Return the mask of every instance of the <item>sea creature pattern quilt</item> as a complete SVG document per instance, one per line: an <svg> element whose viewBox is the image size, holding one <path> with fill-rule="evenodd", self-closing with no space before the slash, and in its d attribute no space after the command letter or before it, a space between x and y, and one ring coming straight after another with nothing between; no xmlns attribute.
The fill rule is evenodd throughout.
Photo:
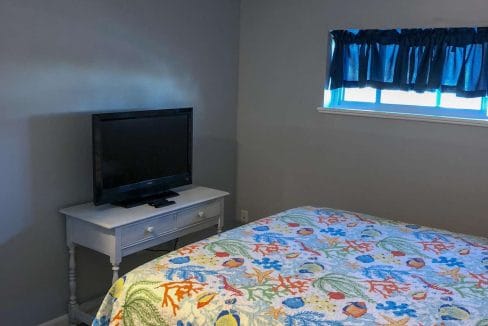
<svg viewBox="0 0 488 326"><path fill-rule="evenodd" d="M280 213L186 246L134 269L114 283L100 307L93 325L170 325L185 326L208 325L287 325L291 326L328 325L488 325L488 239L466 235L378 218L367 215L325 208L301 207Z"/></svg>

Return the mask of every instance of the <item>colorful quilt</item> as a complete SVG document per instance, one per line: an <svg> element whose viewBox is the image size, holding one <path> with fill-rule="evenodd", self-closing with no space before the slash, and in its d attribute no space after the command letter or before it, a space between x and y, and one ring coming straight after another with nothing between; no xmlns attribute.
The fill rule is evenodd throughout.
<svg viewBox="0 0 488 326"><path fill-rule="evenodd" d="M102 305L92 325L176 325L180 326L203 325L297 325L488 325L488 239L470 236L343 211L324 208L303 207L280 213L186 246L134 269L114 283Z"/></svg>

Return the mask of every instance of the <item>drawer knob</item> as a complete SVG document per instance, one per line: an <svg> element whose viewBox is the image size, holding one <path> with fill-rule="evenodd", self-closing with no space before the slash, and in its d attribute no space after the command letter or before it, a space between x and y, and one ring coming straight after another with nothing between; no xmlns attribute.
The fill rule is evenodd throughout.
<svg viewBox="0 0 488 326"><path fill-rule="evenodd" d="M199 216L197 217L204 218L205 217L205 213L203 211L199 211L197 215Z"/></svg>
<svg viewBox="0 0 488 326"><path fill-rule="evenodd" d="M154 231L154 227L152 226L150 226L146 228L146 233L152 233Z"/></svg>

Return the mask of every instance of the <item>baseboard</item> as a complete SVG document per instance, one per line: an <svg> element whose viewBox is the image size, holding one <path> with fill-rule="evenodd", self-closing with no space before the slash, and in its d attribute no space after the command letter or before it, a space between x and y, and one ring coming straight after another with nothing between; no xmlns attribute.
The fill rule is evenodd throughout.
<svg viewBox="0 0 488 326"><path fill-rule="evenodd" d="M88 301L81 304L80 305L80 309L86 312L89 312L95 314L97 310L100 306L103 299L103 296ZM68 314L65 314L60 316L42 323L37 326L68 326L69 324L69 318Z"/></svg>
<svg viewBox="0 0 488 326"><path fill-rule="evenodd" d="M38 325L39 326L65 326L69 325L69 319L68 314L64 314L64 315L58 317L50 320Z"/></svg>

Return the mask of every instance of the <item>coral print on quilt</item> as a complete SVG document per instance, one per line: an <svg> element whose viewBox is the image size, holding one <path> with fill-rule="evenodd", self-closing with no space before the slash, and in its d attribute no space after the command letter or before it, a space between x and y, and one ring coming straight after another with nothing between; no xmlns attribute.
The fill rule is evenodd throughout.
<svg viewBox="0 0 488 326"><path fill-rule="evenodd" d="M92 325L172 325L185 326L208 325L286 325L293 326L322 325L488 325L488 239L470 236L343 211L325 208L303 207L280 213L186 246L134 269L114 283L104 300Z"/></svg>

